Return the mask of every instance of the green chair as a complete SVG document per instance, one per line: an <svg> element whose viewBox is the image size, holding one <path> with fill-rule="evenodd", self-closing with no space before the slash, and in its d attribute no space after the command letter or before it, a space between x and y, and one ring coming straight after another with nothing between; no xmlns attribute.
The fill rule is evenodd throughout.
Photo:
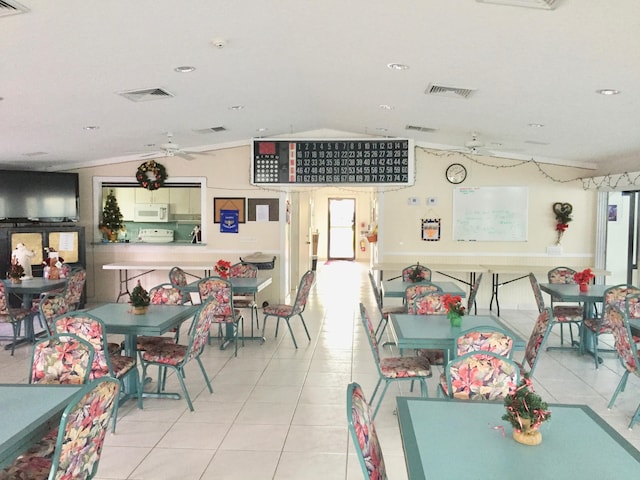
<svg viewBox="0 0 640 480"><path fill-rule="evenodd" d="M36 383L83 384L88 383L94 358L94 349L91 343L76 335L66 333L64 334L55 334L39 341L34 346L30 368L29 383Z"/></svg>

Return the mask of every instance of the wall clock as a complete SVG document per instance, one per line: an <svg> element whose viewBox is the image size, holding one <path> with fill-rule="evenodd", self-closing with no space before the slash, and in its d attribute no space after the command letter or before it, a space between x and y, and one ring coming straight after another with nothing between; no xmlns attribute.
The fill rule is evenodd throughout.
<svg viewBox="0 0 640 480"><path fill-rule="evenodd" d="M449 182L453 184L460 184L465 180L467 175L467 171L465 167L461 164L457 163L453 163L447 167L446 172L446 177Z"/></svg>

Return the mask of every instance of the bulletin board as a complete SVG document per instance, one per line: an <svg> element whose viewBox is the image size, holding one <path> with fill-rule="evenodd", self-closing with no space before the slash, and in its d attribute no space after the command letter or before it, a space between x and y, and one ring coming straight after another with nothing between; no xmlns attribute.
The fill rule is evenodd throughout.
<svg viewBox="0 0 640 480"><path fill-rule="evenodd" d="M459 187L454 189L453 208L453 239L457 241L490 241L525 242L528 238L528 188L520 186L511 186L509 187Z"/></svg>
<svg viewBox="0 0 640 480"><path fill-rule="evenodd" d="M20 243L24 244L28 250L32 250L35 254L31 259L31 265L38 265L42 263L43 259L43 238L41 233L19 233L11 233L11 251L15 250L16 246Z"/></svg>
<svg viewBox="0 0 640 480"><path fill-rule="evenodd" d="M238 223L246 223L245 210L245 198L241 197L233 198L221 197L214 198L214 223L220 223L220 210L237 210L239 214L238 217Z"/></svg>
<svg viewBox="0 0 640 480"><path fill-rule="evenodd" d="M260 199L254 198L248 198L248 221L257 221L258 216L256 211L262 206L268 207L268 221L279 221L279 199L275 198L264 198Z"/></svg>
<svg viewBox="0 0 640 480"><path fill-rule="evenodd" d="M63 258L65 263L75 263L79 262L78 232L50 232L49 235L48 246L56 250L59 254L59 256Z"/></svg>

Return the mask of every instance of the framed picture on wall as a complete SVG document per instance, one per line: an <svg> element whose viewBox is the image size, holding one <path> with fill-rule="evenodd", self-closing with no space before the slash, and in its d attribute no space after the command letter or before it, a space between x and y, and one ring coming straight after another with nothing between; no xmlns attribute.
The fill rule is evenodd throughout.
<svg viewBox="0 0 640 480"><path fill-rule="evenodd" d="M235 197L231 198L225 197L216 197L214 200L214 223L221 223L221 210L238 210L238 223L246 223L245 206L245 197Z"/></svg>

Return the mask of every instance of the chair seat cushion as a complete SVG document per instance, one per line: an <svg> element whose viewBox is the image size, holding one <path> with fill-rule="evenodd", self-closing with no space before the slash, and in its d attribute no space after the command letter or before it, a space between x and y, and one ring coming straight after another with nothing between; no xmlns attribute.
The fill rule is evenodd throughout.
<svg viewBox="0 0 640 480"><path fill-rule="evenodd" d="M383 375L388 378L430 377L432 374L431 369L428 359L421 357L388 357L380 360L380 368Z"/></svg>
<svg viewBox="0 0 640 480"><path fill-rule="evenodd" d="M108 344L108 351L110 356L119 356L122 352L123 349L121 344L110 342Z"/></svg>
<svg viewBox="0 0 640 480"><path fill-rule="evenodd" d="M142 355L143 360L150 362L171 365L175 366L183 362L186 354L187 346L173 343L164 343L155 346L145 351Z"/></svg>
<svg viewBox="0 0 640 480"><path fill-rule="evenodd" d="M52 458L34 455L23 455L16 460L10 465L0 472L0 480L44 480L48 479L50 471L52 467Z"/></svg>
<svg viewBox="0 0 640 480"><path fill-rule="evenodd" d="M585 319L583 323L586 328L595 333L603 334L604 333L609 333L610 329L604 325L600 326L600 319Z"/></svg>
<svg viewBox="0 0 640 480"><path fill-rule="evenodd" d="M112 357L110 357L111 363L115 377L120 378L130 371L130 370L136 366L136 362L135 358L130 357L126 356L119 355Z"/></svg>
<svg viewBox="0 0 640 480"><path fill-rule="evenodd" d="M284 304L275 304L273 305L269 305L264 307L263 311L265 315L269 315L281 317L289 317L293 310L293 306Z"/></svg>
<svg viewBox="0 0 640 480"><path fill-rule="evenodd" d="M555 306L553 310L555 321L560 322L575 322L582 321L584 316L582 307L576 306Z"/></svg>
<svg viewBox="0 0 640 480"><path fill-rule="evenodd" d="M138 336L137 339L137 350L142 351L148 350L157 346L164 343L174 343L175 345L174 337L152 336Z"/></svg>
<svg viewBox="0 0 640 480"><path fill-rule="evenodd" d="M24 319L32 314L32 313L29 309L17 308L10 307L8 310L10 315L4 314L0 314L0 323L7 323L24 320Z"/></svg>
<svg viewBox="0 0 640 480"><path fill-rule="evenodd" d="M444 365L444 350L428 349L422 349L417 352L419 356L427 359L431 365Z"/></svg>

